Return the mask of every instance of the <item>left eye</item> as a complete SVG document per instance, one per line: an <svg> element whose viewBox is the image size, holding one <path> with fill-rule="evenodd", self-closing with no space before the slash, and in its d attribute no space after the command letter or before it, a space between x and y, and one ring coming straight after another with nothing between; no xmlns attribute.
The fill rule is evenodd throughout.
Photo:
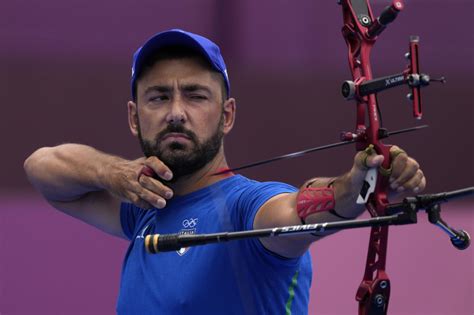
<svg viewBox="0 0 474 315"><path fill-rule="evenodd" d="M203 100L207 99L205 96L201 95L190 95L190 98L194 100Z"/></svg>

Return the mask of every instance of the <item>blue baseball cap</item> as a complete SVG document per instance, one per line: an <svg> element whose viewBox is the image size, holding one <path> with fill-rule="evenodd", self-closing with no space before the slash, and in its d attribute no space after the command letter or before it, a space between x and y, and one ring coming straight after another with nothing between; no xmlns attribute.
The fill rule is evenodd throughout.
<svg viewBox="0 0 474 315"><path fill-rule="evenodd" d="M173 29L161 32L156 34L145 42L145 44L136 51L133 57L132 74L131 78L132 94L133 98L136 97L134 89L138 75L142 72L143 67L148 59L158 52L161 48L169 46L182 46L187 47L201 53L215 70L222 74L226 86L227 94L230 95L230 85L226 66L218 46L210 40L202 36L179 29Z"/></svg>

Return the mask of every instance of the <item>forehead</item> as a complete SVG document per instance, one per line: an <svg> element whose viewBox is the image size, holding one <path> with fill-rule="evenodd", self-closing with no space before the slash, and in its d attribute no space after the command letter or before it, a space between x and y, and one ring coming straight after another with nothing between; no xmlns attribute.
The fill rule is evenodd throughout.
<svg viewBox="0 0 474 315"><path fill-rule="evenodd" d="M181 58L177 59L170 59L160 60L156 62L148 69L141 79L137 82L138 94L144 91L148 87L155 85L166 85L173 86L176 84L198 84L207 86L212 91L218 92L220 87L219 84L219 74L210 70L200 61L193 58Z"/></svg>

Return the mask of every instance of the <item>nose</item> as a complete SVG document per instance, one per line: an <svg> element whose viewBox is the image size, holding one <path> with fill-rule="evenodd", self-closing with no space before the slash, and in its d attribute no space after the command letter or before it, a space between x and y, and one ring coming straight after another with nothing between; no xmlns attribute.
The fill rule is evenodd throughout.
<svg viewBox="0 0 474 315"><path fill-rule="evenodd" d="M178 97L171 102L171 104L170 109L167 115L166 119L169 124L174 125L184 124L186 121L185 106L182 100Z"/></svg>

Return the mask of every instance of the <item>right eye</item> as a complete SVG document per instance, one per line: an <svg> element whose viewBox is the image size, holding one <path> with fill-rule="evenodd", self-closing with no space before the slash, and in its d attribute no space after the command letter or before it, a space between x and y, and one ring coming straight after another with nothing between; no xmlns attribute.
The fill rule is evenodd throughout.
<svg viewBox="0 0 474 315"><path fill-rule="evenodd" d="M149 102L163 102L169 100L169 97L165 95L160 95L156 96L152 96L149 98Z"/></svg>

